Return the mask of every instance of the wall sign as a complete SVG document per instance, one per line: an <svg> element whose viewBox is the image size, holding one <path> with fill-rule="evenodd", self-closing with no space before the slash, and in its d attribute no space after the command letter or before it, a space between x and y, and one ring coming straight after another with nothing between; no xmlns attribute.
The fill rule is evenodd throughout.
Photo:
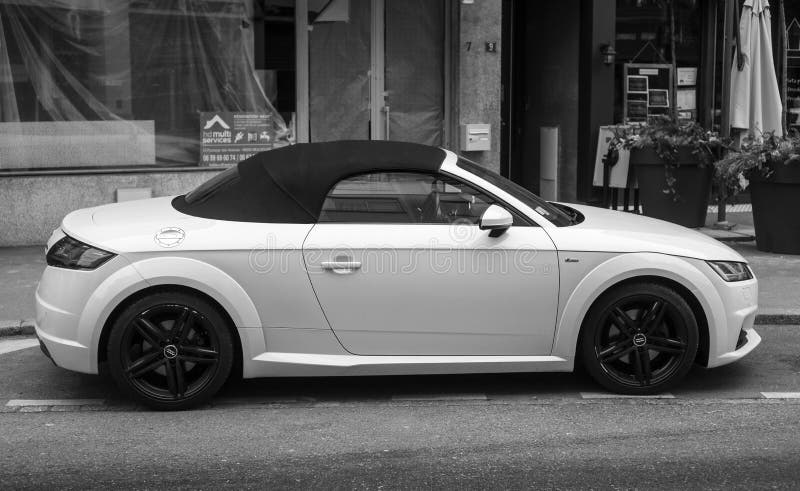
<svg viewBox="0 0 800 491"><path fill-rule="evenodd" d="M698 71L697 67L677 67L677 86L697 86L697 75Z"/></svg>
<svg viewBox="0 0 800 491"><path fill-rule="evenodd" d="M270 114L263 113L241 112L202 112L200 121L201 127L201 150L200 165L234 164L246 159L256 153L272 149L275 136Z"/></svg>

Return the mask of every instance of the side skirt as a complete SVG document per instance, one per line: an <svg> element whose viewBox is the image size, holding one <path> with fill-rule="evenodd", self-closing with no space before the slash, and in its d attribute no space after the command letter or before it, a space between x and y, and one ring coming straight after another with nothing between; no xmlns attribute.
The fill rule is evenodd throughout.
<svg viewBox="0 0 800 491"><path fill-rule="evenodd" d="M553 356L371 356L273 352L265 352L252 359L245 378L264 377L339 376L374 375L407 375L522 372L568 372L573 370L574 360Z"/></svg>

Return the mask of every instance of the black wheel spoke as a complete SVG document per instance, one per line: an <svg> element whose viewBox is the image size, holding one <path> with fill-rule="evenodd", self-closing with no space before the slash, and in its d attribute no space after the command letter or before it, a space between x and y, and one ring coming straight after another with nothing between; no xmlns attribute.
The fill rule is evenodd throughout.
<svg viewBox="0 0 800 491"><path fill-rule="evenodd" d="M649 386L651 378L651 362L649 353L646 351L640 351L639 357L642 367L643 379L644 377L643 384Z"/></svg>
<svg viewBox="0 0 800 491"><path fill-rule="evenodd" d="M166 370L166 374L168 389L171 394L176 397L180 395L178 388L177 375L177 371L175 367L172 362L168 361L165 364Z"/></svg>
<svg viewBox="0 0 800 491"><path fill-rule="evenodd" d="M611 312L612 321L615 326L629 337L632 337L636 329L636 323L625 311L618 307L615 307Z"/></svg>
<svg viewBox="0 0 800 491"><path fill-rule="evenodd" d="M185 362L189 362L199 364L214 364L217 360L214 358L208 358L193 356L187 356L179 355L178 359Z"/></svg>
<svg viewBox="0 0 800 491"><path fill-rule="evenodd" d="M647 338L648 342L647 348L648 349L664 353L675 354L681 354L687 349L687 344L679 339L674 339L650 336Z"/></svg>
<svg viewBox="0 0 800 491"><path fill-rule="evenodd" d="M171 334L173 339L179 344L183 343L188 332L192 326L194 318L193 314L188 308L184 308L179 318L174 323Z"/></svg>
<svg viewBox="0 0 800 491"><path fill-rule="evenodd" d="M609 363L615 361L632 352L636 348L631 345L619 351L608 353L602 357L599 358L602 363Z"/></svg>
<svg viewBox="0 0 800 491"><path fill-rule="evenodd" d="M150 354L146 355L135 362L129 367L127 368L126 372L133 378L138 378L156 369L164 363L160 352L155 352Z"/></svg>
<svg viewBox="0 0 800 491"><path fill-rule="evenodd" d="M651 308L647 312L643 318L643 327L646 331L647 334L654 332L657 328L661 326L666 309L665 303L659 299L654 302Z"/></svg>
<svg viewBox="0 0 800 491"><path fill-rule="evenodd" d="M185 370L183 364L180 360L176 360L174 370L175 368L177 395L184 395L186 387L185 380Z"/></svg>
<svg viewBox="0 0 800 491"><path fill-rule="evenodd" d="M218 356L218 352L212 349L204 347L196 346L182 346L180 351L185 355L193 356L194 357L207 359L211 361L216 360Z"/></svg>
<svg viewBox="0 0 800 491"><path fill-rule="evenodd" d="M662 346L654 345L647 345L647 349L662 353L677 355L683 354L684 350L682 349Z"/></svg>
<svg viewBox="0 0 800 491"><path fill-rule="evenodd" d="M158 346L164 338L164 333L153 323L143 317L138 317L135 321L135 323L137 330L148 343L154 346Z"/></svg>
<svg viewBox="0 0 800 491"><path fill-rule="evenodd" d="M633 353L633 363L635 371L636 378L640 384L645 384L645 377L644 373L643 360L644 354L638 350L634 350Z"/></svg>

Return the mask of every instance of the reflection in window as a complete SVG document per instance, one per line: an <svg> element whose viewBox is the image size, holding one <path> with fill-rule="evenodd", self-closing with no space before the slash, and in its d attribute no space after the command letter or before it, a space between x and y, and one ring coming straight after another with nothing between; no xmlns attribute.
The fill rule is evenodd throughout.
<svg viewBox="0 0 800 491"><path fill-rule="evenodd" d="M616 34L615 47L617 52L615 70L615 109L614 120L618 123L623 122L623 67L625 63L639 63L670 64L674 62L676 67L699 69L701 48L701 23L702 15L701 2L694 0L616 0ZM669 104L673 107L676 101L670 99ZM696 113L691 116L696 119Z"/></svg>
<svg viewBox="0 0 800 491"><path fill-rule="evenodd" d="M268 112L277 138L289 138L284 118L273 108L256 73L254 61L254 4L249 0L214 1L204 0L106 0L67 7L70 2L34 1L0 4L0 91L2 135L0 139L0 162L22 168L39 167L176 164L197 165L200 151L200 111ZM57 151L79 138L82 144L69 153Z"/></svg>

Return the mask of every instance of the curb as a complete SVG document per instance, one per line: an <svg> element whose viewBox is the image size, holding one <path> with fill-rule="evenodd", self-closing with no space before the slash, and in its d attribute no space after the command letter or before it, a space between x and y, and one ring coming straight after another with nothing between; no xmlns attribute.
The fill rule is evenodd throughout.
<svg viewBox="0 0 800 491"><path fill-rule="evenodd" d="M31 335L35 334L34 323L34 319L25 319L23 320L0 320L0 337Z"/></svg>
<svg viewBox="0 0 800 491"><path fill-rule="evenodd" d="M24 319L22 320L0 320L0 337L21 336L30 336L35 334L34 319ZM757 315L754 321L754 325L800 325L800 314L778 313L780 314L761 314Z"/></svg>
<svg viewBox="0 0 800 491"><path fill-rule="evenodd" d="M755 240L755 236L743 236L739 237L711 237L721 242L730 242L734 243L743 242L750 242Z"/></svg>
<svg viewBox="0 0 800 491"><path fill-rule="evenodd" d="M758 314L755 319L754 324L759 325L793 325L800 324L800 314Z"/></svg>

